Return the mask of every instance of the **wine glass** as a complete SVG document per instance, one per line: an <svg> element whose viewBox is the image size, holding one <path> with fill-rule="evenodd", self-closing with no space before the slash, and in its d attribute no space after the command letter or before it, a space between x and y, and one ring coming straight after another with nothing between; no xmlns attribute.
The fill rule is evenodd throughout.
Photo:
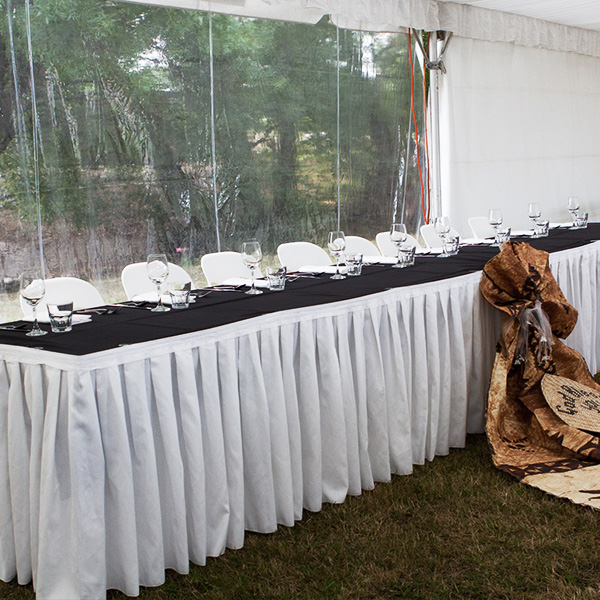
<svg viewBox="0 0 600 600"><path fill-rule="evenodd" d="M535 224L537 220L541 217L541 209L539 203L529 203L528 208L528 215L533 224L535 229Z"/></svg>
<svg viewBox="0 0 600 600"><path fill-rule="evenodd" d="M568 197L568 210L571 214L573 224L571 228L576 228L576 224L577 212L580 207L579 198L575 196L576 197Z"/></svg>
<svg viewBox="0 0 600 600"><path fill-rule="evenodd" d="M262 253L260 243L256 240L249 240L251 241L244 242L242 246L242 257L245 265L250 269L251 273L252 283L250 289L245 293L255 295L261 294L264 292L255 287L255 270L260 264L262 260Z"/></svg>
<svg viewBox="0 0 600 600"><path fill-rule="evenodd" d="M146 270L148 278L154 283L157 289L158 297L158 301L157 306L150 310L154 312L165 312L171 309L162 304L161 287L168 277L169 269L167 258L165 254L150 254L147 258Z"/></svg>
<svg viewBox="0 0 600 600"><path fill-rule="evenodd" d="M445 216L441 216L434 219L434 229L437 235L441 238L442 242L442 253L438 256L441 258L445 258L449 256L446 250L445 244L447 236L450 231L450 227L449 218Z"/></svg>
<svg viewBox="0 0 600 600"><path fill-rule="evenodd" d="M340 273L339 266L340 259L345 250L346 244L345 235L343 231L330 231L328 239L328 246L329 250L336 260L336 273L330 279L343 279L347 277Z"/></svg>
<svg viewBox="0 0 600 600"><path fill-rule="evenodd" d="M502 213L500 209L490 209L488 217L488 221L490 225L495 231L495 238L498 229L501 224L502 226L503 220ZM492 246L500 246L495 240Z"/></svg>
<svg viewBox="0 0 600 600"><path fill-rule="evenodd" d="M25 335L30 336L42 336L48 333L40 328L37 319L36 311L37 307L45 295L45 283L37 271L24 271L20 278L20 293L25 302L32 307L33 315L33 325L32 330Z"/></svg>
<svg viewBox="0 0 600 600"><path fill-rule="evenodd" d="M400 263L400 249L402 244L406 241L407 237L407 232L405 224L401 223L392 223L390 233L390 239L396 247L397 263L392 266L400 269L402 266Z"/></svg>

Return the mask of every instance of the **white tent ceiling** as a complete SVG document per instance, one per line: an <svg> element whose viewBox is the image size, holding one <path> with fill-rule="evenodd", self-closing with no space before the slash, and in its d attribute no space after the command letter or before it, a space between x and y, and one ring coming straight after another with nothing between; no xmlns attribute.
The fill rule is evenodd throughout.
<svg viewBox="0 0 600 600"><path fill-rule="evenodd" d="M501 11L569 26L600 31L600 2L596 0L438 0L442 2L452 2L458 4L465 4L486 9Z"/></svg>
<svg viewBox="0 0 600 600"><path fill-rule="evenodd" d="M377 31L401 31L408 27L427 30L446 30L466 38L507 42L519 45L571 52L600 57L600 0L594 0L121 0L255 17L316 23L324 15L329 15L334 23L344 28Z"/></svg>

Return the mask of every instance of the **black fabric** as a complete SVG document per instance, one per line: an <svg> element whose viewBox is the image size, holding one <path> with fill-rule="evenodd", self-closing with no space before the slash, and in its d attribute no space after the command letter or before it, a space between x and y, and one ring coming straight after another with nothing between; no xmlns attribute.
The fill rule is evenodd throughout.
<svg viewBox="0 0 600 600"><path fill-rule="evenodd" d="M498 248L487 246L468 246L462 248L457 256L444 259L431 255L417 256L415 266L404 269L397 269L390 266L364 266L361 277L349 277L343 280L331 280L329 274L314 278L302 278L286 283L286 290L279 292L264 291L262 295L252 296L245 294L243 289L235 292L213 292L191 304L189 309L157 313L139 308L122 308L115 314L93 315L91 322L74 326L72 332L33 338L24 335L26 330L6 331L0 329L0 343L31 347L72 355L85 355L117 347L194 332L241 321L266 314L314 305L319 305L362 297L392 288L414 285L455 277L482 270L487 261L499 252ZM533 239L523 238L534 247L549 252L553 252L584 245L600 239L600 223L592 223L584 230L552 229L548 238ZM41 324L42 328L49 331L49 325Z"/></svg>

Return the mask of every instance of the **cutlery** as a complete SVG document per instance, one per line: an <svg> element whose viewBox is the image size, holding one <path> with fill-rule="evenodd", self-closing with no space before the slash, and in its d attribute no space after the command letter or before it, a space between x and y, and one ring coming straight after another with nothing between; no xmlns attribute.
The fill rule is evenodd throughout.
<svg viewBox="0 0 600 600"><path fill-rule="evenodd" d="M231 286L216 286L212 287L210 291L221 291L225 292L230 291L238 291L246 287L248 287L247 284L239 284L241 285Z"/></svg>
<svg viewBox="0 0 600 600"><path fill-rule="evenodd" d="M119 311L121 307L120 305L111 306L106 308L88 309L84 309L73 311L77 314L92 315L108 315L113 314Z"/></svg>
<svg viewBox="0 0 600 600"><path fill-rule="evenodd" d="M0 330L12 331L16 330L17 331L29 329L30 325L29 323L23 323L25 324L15 325L0 325Z"/></svg>

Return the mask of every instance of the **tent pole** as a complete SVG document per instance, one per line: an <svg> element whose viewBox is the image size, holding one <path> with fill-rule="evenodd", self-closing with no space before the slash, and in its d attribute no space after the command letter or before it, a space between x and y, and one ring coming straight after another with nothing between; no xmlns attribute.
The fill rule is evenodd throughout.
<svg viewBox="0 0 600 600"><path fill-rule="evenodd" d="M429 69L430 81L429 112L431 143L430 165L431 171L430 177L432 196L432 217L438 216L442 216L441 177L440 152L439 106L439 85L440 69ZM433 37L433 42L429 46L429 61L435 64L438 60L438 39L437 30L430 33Z"/></svg>

